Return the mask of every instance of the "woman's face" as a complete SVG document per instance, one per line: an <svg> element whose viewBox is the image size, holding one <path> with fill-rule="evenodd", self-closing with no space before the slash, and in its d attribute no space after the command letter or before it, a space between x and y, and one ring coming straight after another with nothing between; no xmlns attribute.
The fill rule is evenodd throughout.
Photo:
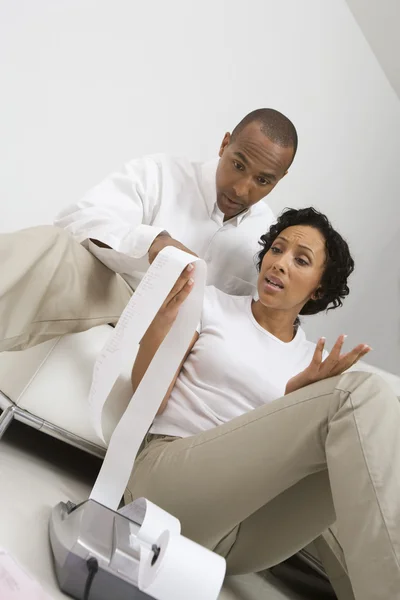
<svg viewBox="0 0 400 600"><path fill-rule="evenodd" d="M326 259L325 240L320 231L310 226L301 225L289 227L282 231L275 240L263 259L258 280L258 290L260 303L269 308L292 311L297 315L308 300L318 298L318 290L324 270Z"/></svg>

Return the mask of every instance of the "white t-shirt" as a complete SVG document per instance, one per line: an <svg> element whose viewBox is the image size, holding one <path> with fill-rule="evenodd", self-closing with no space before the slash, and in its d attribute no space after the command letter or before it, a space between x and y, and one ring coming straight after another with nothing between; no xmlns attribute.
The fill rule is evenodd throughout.
<svg viewBox="0 0 400 600"><path fill-rule="evenodd" d="M58 226L64 228L112 270L121 274L135 290L149 266L147 251L155 238L163 229L207 262L207 285L214 285L230 294L245 295L252 294L257 277L253 256L260 250L259 239L276 219L265 201L261 201L242 213L225 222L216 202L216 174L218 159L205 163L195 162L162 154L132 160L87 193L82 200L64 209L54 222ZM113 249L100 248L91 242L90 238L98 239Z"/></svg>
<svg viewBox="0 0 400 600"><path fill-rule="evenodd" d="M288 380L308 366L315 350L315 344L307 340L303 329L299 327L293 340L288 343L283 342L261 327L254 318L251 308L252 296L231 296L211 286L206 289L198 338L177 379L164 412L156 417L150 432L160 434L183 437L187 437L222 424L249 411L283 396Z"/></svg>

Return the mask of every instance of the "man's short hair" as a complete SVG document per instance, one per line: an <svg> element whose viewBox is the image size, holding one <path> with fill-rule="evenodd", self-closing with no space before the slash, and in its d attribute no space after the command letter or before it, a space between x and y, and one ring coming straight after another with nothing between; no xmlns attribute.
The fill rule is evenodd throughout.
<svg viewBox="0 0 400 600"><path fill-rule="evenodd" d="M292 122L284 115L278 111L270 108L262 108L253 111L246 115L234 129L231 136L233 142L235 138L249 123L258 122L260 125L261 131L274 143L283 147L293 147L293 155L289 166L291 165L297 152L298 142L298 137L296 129Z"/></svg>

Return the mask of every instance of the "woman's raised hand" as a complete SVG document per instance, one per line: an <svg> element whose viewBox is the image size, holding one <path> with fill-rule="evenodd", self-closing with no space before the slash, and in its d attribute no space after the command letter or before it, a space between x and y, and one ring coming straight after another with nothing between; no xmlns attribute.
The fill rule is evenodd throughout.
<svg viewBox="0 0 400 600"><path fill-rule="evenodd" d="M341 352L346 336L340 335L328 356L323 361L323 352L325 344L325 338L320 338L316 346L314 354L310 364L307 368L289 380L287 384L285 394L287 394L306 386L321 380L339 375L351 367L371 350L371 347L365 344L360 344L354 348L349 352L341 354Z"/></svg>

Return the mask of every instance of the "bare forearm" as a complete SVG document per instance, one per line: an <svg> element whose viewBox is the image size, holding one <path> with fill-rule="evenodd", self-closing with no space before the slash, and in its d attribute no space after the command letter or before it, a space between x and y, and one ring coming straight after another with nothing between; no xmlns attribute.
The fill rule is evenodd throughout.
<svg viewBox="0 0 400 600"><path fill-rule="evenodd" d="M98 246L102 248L105 248L110 249L111 247L103 242L100 242L102 241L96 239L90 238L93 243Z"/></svg>
<svg viewBox="0 0 400 600"><path fill-rule="evenodd" d="M135 392L143 378L147 370L157 351L173 325L177 317L180 306L188 296L192 288L194 280L189 276L193 270L193 265L189 264L184 270L180 276L158 312L152 323L141 340L140 346L132 371L131 378L133 390ZM177 371L174 375L170 385L159 409L158 414L164 410L170 394L183 364L194 343L198 336L197 331L191 344Z"/></svg>
<svg viewBox="0 0 400 600"><path fill-rule="evenodd" d="M147 339L143 338L132 372L132 383L133 391L135 392L160 345L165 337L165 335L160 336L159 333L154 332L154 334L150 334ZM199 335L196 331L190 343L189 347L178 368L164 397L157 414L161 414L165 409L172 390L176 382L178 376Z"/></svg>
<svg viewBox="0 0 400 600"><path fill-rule="evenodd" d="M133 390L135 392L148 368L157 351L169 331L155 325L153 323L149 328L141 341L134 365L132 371L131 378Z"/></svg>

